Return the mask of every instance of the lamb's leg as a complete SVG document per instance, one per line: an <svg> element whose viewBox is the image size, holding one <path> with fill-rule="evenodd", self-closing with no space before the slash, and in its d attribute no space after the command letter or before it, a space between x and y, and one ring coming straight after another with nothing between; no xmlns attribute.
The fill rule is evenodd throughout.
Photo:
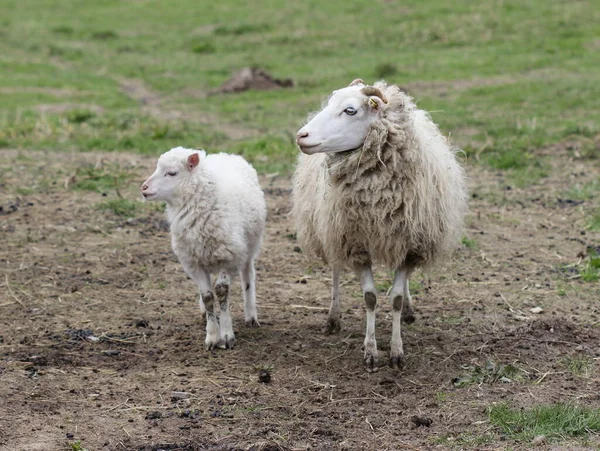
<svg viewBox="0 0 600 451"><path fill-rule="evenodd" d="M377 367L378 356L377 345L375 335L375 322L376 316L375 311L377 303L376 293L371 266L370 265L357 268L357 273L359 277L363 293L366 306L366 334L364 344L364 361L368 371L372 371Z"/></svg>
<svg viewBox="0 0 600 451"><path fill-rule="evenodd" d="M230 284L230 277L228 273L222 270L219 274L215 283L215 293L220 306L219 324L220 334L219 338L221 346L227 349L232 349L235 343L235 338L232 324L232 320L228 300Z"/></svg>
<svg viewBox="0 0 600 451"><path fill-rule="evenodd" d="M332 273L332 286L331 301L326 331L327 334L337 333L341 330L340 315L339 287L340 285L340 270L337 268L333 268Z"/></svg>
<svg viewBox="0 0 600 451"><path fill-rule="evenodd" d="M209 272L202 268L198 269L186 270L190 276L196 283L198 285L200 293L200 305L204 307L206 315L206 331L205 346L207 350L215 349L219 343L219 324L214 309L214 295L211 287L210 276Z"/></svg>
<svg viewBox="0 0 600 451"><path fill-rule="evenodd" d="M240 272L240 277L242 285L242 289L244 302L244 308L245 324L250 327L259 327L260 325L257 318L256 296L255 287L255 275L254 260L252 259L246 263Z"/></svg>
<svg viewBox="0 0 600 451"><path fill-rule="evenodd" d="M395 369L404 367L404 356L403 345L401 335L401 322L402 312L406 311L405 306L407 302L408 270L405 268L400 268L396 270L394 281L390 294L390 298L392 305L392 335L390 347L390 366Z"/></svg>

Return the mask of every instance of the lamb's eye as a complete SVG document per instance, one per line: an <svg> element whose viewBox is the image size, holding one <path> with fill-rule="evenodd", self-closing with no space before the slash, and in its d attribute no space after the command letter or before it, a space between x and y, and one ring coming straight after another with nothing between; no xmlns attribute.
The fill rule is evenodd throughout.
<svg viewBox="0 0 600 451"><path fill-rule="evenodd" d="M352 107L347 107L344 111L346 114L351 116L356 114L356 109Z"/></svg>
<svg viewBox="0 0 600 451"><path fill-rule="evenodd" d="M168 171L166 175L173 177L177 175L177 172L173 171Z"/></svg>

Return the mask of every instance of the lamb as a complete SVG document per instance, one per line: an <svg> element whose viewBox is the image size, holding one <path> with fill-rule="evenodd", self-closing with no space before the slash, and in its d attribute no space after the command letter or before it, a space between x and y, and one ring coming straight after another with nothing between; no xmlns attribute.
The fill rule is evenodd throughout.
<svg viewBox="0 0 600 451"><path fill-rule="evenodd" d="M353 269L359 278L366 306L366 334L364 342L364 360L368 371L377 367L378 355L375 334L375 311L377 299L372 270L373 263L377 261L396 271L390 295L392 307L392 332L389 364L395 369L404 367L404 354L401 336L401 319L408 323L414 321L413 305L409 291L409 277L416 268L430 265L454 248L460 237L467 205L466 175L456 159L455 153L426 112L417 108L411 97L396 86L380 81L369 87L358 78L347 87L334 91L327 103L297 134L297 143L301 152L293 179L292 210L296 225L298 239L305 253L320 258L332 268L332 291L327 330L331 334L340 330L340 306L339 295L340 273L343 268Z"/></svg>
<svg viewBox="0 0 600 451"><path fill-rule="evenodd" d="M259 252L265 227L266 209L264 197L254 168L241 157L224 153L207 155L204 150L194 150L177 147L159 156L156 171L141 185L141 192L146 200L167 202L166 212L170 227L173 250L187 274L198 286L200 293L200 309L202 314L206 313L206 333L205 346L209 351L218 347L231 348L236 344L228 301L231 276L238 272L241 278L246 326L259 327L255 295L255 272L254 261ZM211 285L211 271L217 275L213 292ZM220 316L215 312L215 295L220 307Z"/></svg>

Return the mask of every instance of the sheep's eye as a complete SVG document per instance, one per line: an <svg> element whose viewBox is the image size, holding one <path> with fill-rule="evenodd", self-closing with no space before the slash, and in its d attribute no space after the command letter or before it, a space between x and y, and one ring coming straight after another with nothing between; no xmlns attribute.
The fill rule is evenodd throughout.
<svg viewBox="0 0 600 451"><path fill-rule="evenodd" d="M347 107L344 111L346 114L351 116L356 114L356 109L352 107Z"/></svg>
<svg viewBox="0 0 600 451"><path fill-rule="evenodd" d="M177 175L177 172L173 171L168 171L166 175L173 177Z"/></svg>

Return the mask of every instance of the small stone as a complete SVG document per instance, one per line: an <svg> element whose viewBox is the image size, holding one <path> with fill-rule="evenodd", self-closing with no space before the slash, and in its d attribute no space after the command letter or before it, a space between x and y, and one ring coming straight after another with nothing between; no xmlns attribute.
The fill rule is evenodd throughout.
<svg viewBox="0 0 600 451"><path fill-rule="evenodd" d="M192 396L191 393L180 391L173 391L171 394L171 398L174 399L187 399L191 397Z"/></svg>
<svg viewBox="0 0 600 451"><path fill-rule="evenodd" d="M543 435L539 435L534 438L531 443L533 444L531 445L537 446L542 445L546 443L546 437Z"/></svg>
<svg viewBox="0 0 600 451"><path fill-rule="evenodd" d="M538 314L543 312L543 309L540 307L534 307L530 309L530 311L531 313Z"/></svg>

